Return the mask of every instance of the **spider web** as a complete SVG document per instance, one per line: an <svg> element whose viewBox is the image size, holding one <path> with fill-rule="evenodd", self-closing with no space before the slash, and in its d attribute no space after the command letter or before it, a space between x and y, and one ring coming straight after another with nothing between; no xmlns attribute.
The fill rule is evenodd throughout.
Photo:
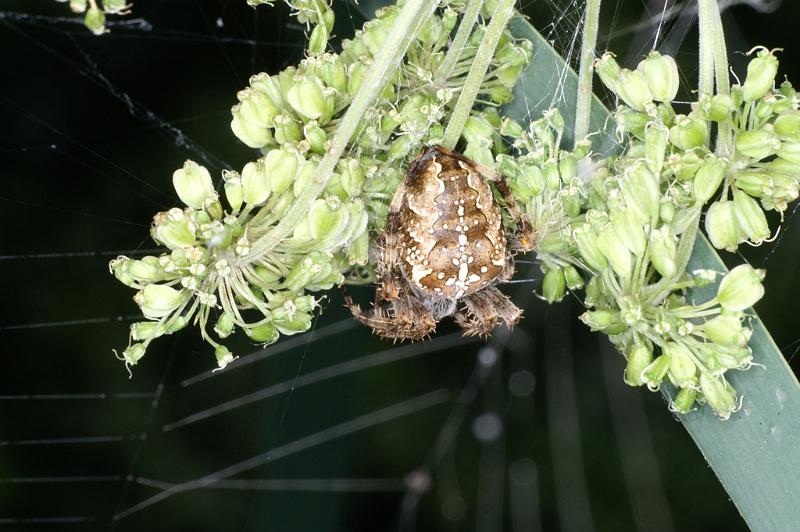
<svg viewBox="0 0 800 532"><path fill-rule="evenodd" d="M153 213L176 205L169 176L187 157L203 163L215 173L240 166L253 155L230 134L228 106L252 72L274 72L301 59L303 30L282 6L249 10L242 0L217 2L136 0L133 16L110 22L111 34L93 38L61 3L6 1L0 12L0 55L6 75L0 91L3 130L0 147L5 187L0 195L4 232L0 261L7 282L0 331L6 347L0 397L4 412L0 426L0 529L161 530L565 530L727 528L744 527L690 442L674 428L659 398L621 385L622 360L602 340L575 324L577 303L549 307L534 297L539 266L522 259L507 291L527 315L513 334L500 329L487 343L461 337L454 326L443 324L433 341L394 346L379 341L351 320L333 294L311 330L259 351L242 340L237 363L212 374L213 356L192 332L156 342L130 379L109 349L124 342L129 322L138 319L128 291L104 272L110 257L154 253L146 225ZM607 21L597 49L614 48L628 66L655 46L672 53L693 36L695 14L688 3L606 1ZM583 0L539 0L517 4L574 67L579 45ZM746 256L790 279L796 266L782 266L797 246L794 211L777 246ZM703 504L733 518L703 522L683 516L697 490L710 494ZM356 8L336 0L338 35L348 36L363 22ZM687 88L695 77L691 50L683 72ZM777 312L790 301L768 285ZM778 2L749 2L756 11L777 8ZM748 43L733 31L734 49L749 50ZM795 338L777 326L776 337ZM556 86L554 103L567 96Z"/></svg>

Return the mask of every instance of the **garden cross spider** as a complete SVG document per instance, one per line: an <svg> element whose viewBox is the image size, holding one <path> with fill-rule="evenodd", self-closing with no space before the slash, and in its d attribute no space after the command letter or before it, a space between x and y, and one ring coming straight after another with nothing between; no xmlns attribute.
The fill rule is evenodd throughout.
<svg viewBox="0 0 800 532"><path fill-rule="evenodd" d="M345 303L357 320L369 326L381 337L404 340L419 340L432 333L440 319L452 315L467 335L487 335L500 323L513 328L523 312L495 287L499 282L510 279L514 272L513 253L533 250L533 240L529 224L518 210L506 182L494 171L442 146L424 148L410 166L405 178L393 196L385 229L373 251L378 280L373 311L363 312L342 287ZM487 180L492 180L505 201L506 208L517 226L518 233L507 240L503 226L501 209Z"/></svg>

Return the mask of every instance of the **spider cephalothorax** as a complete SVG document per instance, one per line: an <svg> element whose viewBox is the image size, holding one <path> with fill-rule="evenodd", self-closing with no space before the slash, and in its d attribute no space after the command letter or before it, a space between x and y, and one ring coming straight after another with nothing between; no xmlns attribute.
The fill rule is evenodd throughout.
<svg viewBox="0 0 800 532"><path fill-rule="evenodd" d="M522 311L494 286L500 281L510 279L514 272L513 259L503 227L501 209L487 180L494 180L521 235L512 247L527 250L532 248L527 224L519 213L504 181L494 172L457 153L440 146L433 146L423 150L411 165L405 178L393 196L386 227L374 251L378 284L373 312L365 313L345 294L345 300L356 319L369 326L380 336L395 339L420 339L432 333L441 318L452 315L468 335L486 335L502 322L511 328L519 319Z"/></svg>

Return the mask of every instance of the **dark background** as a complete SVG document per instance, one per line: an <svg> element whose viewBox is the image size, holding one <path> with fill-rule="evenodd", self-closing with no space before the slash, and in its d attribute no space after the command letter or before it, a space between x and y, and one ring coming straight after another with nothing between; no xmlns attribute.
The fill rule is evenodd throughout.
<svg viewBox="0 0 800 532"><path fill-rule="evenodd" d="M0 310L0 530L205 530L346 531L379 530L552 530L605 531L746 530L745 525L700 454L659 395L624 387L622 358L576 320L581 308L571 299L552 308L533 296L537 282L509 286L516 303L526 306L526 320L511 336L500 330L488 346L460 341L452 325L442 325L435 341L401 347L381 342L349 320L337 294L331 294L311 334L282 341L264 351L238 338L237 354L256 354L254 361L188 385L185 380L214 368L213 355L194 330L156 341L130 378L110 350L126 345L128 323L137 315L131 291L108 275L107 261L125 250L151 250L147 227L153 214L177 204L170 174L188 157L207 165L217 177L223 167L239 168L256 155L229 133L230 107L251 73L278 70L301 59L303 33L283 5L252 11L243 1L136 0L133 13L100 38L89 35L64 5L47 0L0 1L0 278L4 303ZM795 314L798 235L797 219L791 214L778 242L747 252L746 259L768 269L767 296L756 308L788 358L798 339ZM780 71L799 83L797 38L799 3L787 1L771 14L740 4L724 14L733 64L741 74L751 46L784 47ZM655 26L641 23L662 12L663 2L605 1L599 48L613 49L629 66L651 47ZM572 51L582 4L540 0L520 6L560 50ZM112 517L172 485L204 477L272 449L272 458L214 487L185 490L117 521ZM696 34L690 9L661 30L664 48L677 52L687 84L696 80ZM337 0L337 35L347 37L362 23L356 10ZM168 424L233 399L236 409L173 429ZM351 361L340 377L316 380L315 371ZM538 267L521 263L518 278L536 278ZM258 391L270 397L243 405L237 399Z"/></svg>

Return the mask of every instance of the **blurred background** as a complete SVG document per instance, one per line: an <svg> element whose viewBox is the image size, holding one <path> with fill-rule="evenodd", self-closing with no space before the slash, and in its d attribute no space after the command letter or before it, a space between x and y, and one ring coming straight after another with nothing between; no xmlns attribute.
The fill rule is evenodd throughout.
<svg viewBox="0 0 800 532"><path fill-rule="evenodd" d="M147 233L152 214L177 204L170 176L188 157L205 165L217 176L223 168L238 168L257 155L231 135L229 109L253 72L276 72L301 59L304 34L283 4L252 10L241 0L135 0L131 16L112 19L109 34L94 38L63 4L48 0L0 1L0 224L0 287L6 304L0 309L0 530L370 531L374 530L581 531L746 531L746 526L680 423L669 413L661 396L622 384L623 358L575 319L581 310L574 298L552 307L536 298L538 266L520 260L517 283L505 287L527 316L513 334L501 330L487 343L463 339L449 322L428 342L400 346L378 340L348 317L337 293L330 293L311 333L284 339L264 350L239 338L237 364L214 374L214 356L193 329L156 341L130 377L110 350L126 347L128 323L138 318L131 291L108 274L107 262L119 254L142 255L155 248ZM696 83L697 39L693 2L608 0L603 5L599 48L613 50L629 67L651 49L657 33L662 51L676 53L688 84ZM754 46L782 47L781 74L800 84L797 1L721 1L734 70L744 73L745 53ZM766 295L756 308L789 360L800 342L794 311L800 227L792 209L778 241L750 251L744 258L767 270ZM574 59L583 1L531 0L518 6L557 48ZM337 0L337 37L348 38L364 19L355 5Z"/></svg>

